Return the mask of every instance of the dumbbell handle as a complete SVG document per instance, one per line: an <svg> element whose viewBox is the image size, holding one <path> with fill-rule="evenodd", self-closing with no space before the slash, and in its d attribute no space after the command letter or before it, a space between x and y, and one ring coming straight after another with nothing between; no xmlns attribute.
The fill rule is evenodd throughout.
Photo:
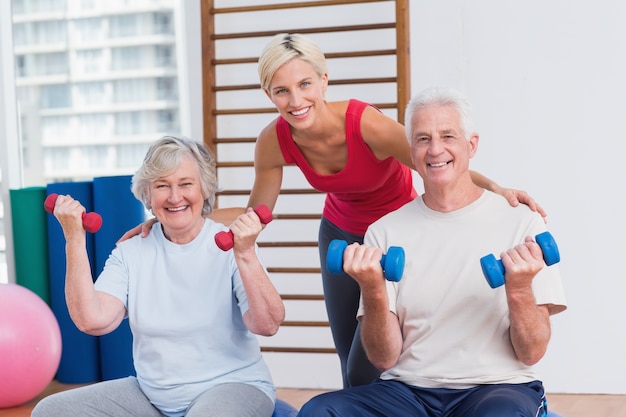
<svg viewBox="0 0 626 417"><path fill-rule="evenodd" d="M380 263L384 273L385 278L389 281L399 282L402 277L404 269L405 259L405 252L401 247L395 246L391 246L388 250L387 254L383 254ZM328 248L326 261L328 270L333 274L337 274L343 272L343 256L345 249L348 245L346 241L338 239L334 239L330 243Z"/></svg>
<svg viewBox="0 0 626 417"><path fill-rule="evenodd" d="M504 279L505 269L501 260L495 258L494 254L489 254L480 259L481 266L483 273L491 288L496 288L504 284ZM549 266L559 262L560 258L559 250L553 237L550 233L546 231L535 236L535 240L542 250L543 258L547 266Z"/></svg>
<svg viewBox="0 0 626 417"><path fill-rule="evenodd" d="M217 245L221 250L226 251L230 250L234 245L234 235L232 230L225 231L219 232L215 235L215 241ZM273 220L273 216L271 210L265 205L261 204L254 209L255 212L259 217L262 224L268 224Z"/></svg>
<svg viewBox="0 0 626 417"><path fill-rule="evenodd" d="M93 233L97 232L100 228L102 224L102 220L101 216L97 213L93 212L88 213L82 212L82 218L83 228L88 232ZM46 198L44 202L44 209L49 213L53 213L57 198L58 198L58 194L54 193L50 193Z"/></svg>

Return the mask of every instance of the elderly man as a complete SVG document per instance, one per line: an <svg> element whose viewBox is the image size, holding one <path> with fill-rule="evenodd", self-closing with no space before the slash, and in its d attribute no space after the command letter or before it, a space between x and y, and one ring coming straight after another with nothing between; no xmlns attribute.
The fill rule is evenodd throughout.
<svg viewBox="0 0 626 417"><path fill-rule="evenodd" d="M460 93L446 89L429 89L412 99L406 111L406 128L413 164L424 182L424 194L371 225L365 236L364 245L349 244L343 255L343 268L361 287L361 301L358 315L362 328L362 340L370 361L384 372L373 384L323 394L310 400L299 413L301 417L346 416L492 417L513 416L535 417L548 414L543 385L533 367L545 354L551 335L550 316L567 308L558 266L545 267L541 248L532 238L547 229L542 217L525 206L512 207L502 198L475 185L470 177L469 162L477 151L479 135L473 131L470 105ZM385 281L380 261L383 254L390 246L400 246L407 252L404 274L399 282ZM494 289L489 286L481 270L480 258L490 253L500 253L505 284Z"/></svg>

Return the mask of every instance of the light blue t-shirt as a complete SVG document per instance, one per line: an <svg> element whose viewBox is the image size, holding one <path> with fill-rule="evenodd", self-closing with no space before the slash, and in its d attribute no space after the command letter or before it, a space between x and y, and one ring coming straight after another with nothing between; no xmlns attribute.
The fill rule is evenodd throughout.
<svg viewBox="0 0 626 417"><path fill-rule="evenodd" d="M146 238L136 236L121 243L113 250L95 284L97 290L111 294L124 303L133 337L133 357L138 380L142 389L153 404L168 416L182 416L189 405L196 397L214 385L230 382L248 383L259 388L274 401L275 391L269 370L263 360L257 338L245 326L242 316L248 309L247 298L232 251L222 251L215 244L214 235L226 228L210 220L206 220L201 233L189 244L174 244L165 238L158 222Z"/></svg>

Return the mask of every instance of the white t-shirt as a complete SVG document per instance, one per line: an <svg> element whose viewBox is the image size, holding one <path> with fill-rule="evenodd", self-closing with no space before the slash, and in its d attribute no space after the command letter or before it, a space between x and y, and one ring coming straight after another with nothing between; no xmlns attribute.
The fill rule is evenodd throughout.
<svg viewBox="0 0 626 417"><path fill-rule="evenodd" d="M215 245L214 234L226 229L210 220L206 220L201 233L189 244L174 244L165 238L159 223L155 224L146 239L136 236L119 244L112 252L95 284L98 291L106 292L120 299L126 307L133 336L133 358L140 386L151 402L165 414L171 416L180 416L197 396L212 386L227 382L243 382L256 386L274 400L275 391L270 374L261 354L257 338L245 326L242 316L248 309L247 298L232 251L222 251Z"/></svg>
<svg viewBox="0 0 626 417"><path fill-rule="evenodd" d="M369 227L363 243L383 248L386 252L390 246L399 246L405 249L406 261L404 275L398 283L387 282L390 310L398 315L404 339L402 353L396 365L382 374L380 378L398 380L410 385L431 388L448 388L461 389L483 384L506 383L523 383L538 379L533 367L525 365L516 358L509 337L509 318L504 286L492 289L483 275L479 259L492 252L498 260L502 252L524 241L525 236L534 236L546 230L543 218L523 205L513 209L503 197L485 190L479 199L462 209L447 213L437 212L428 208L420 197L384 217ZM557 264L542 269L533 280L533 290L538 305L545 304L550 306L551 313L557 313L566 309L566 301ZM358 314L363 315L362 305Z"/></svg>

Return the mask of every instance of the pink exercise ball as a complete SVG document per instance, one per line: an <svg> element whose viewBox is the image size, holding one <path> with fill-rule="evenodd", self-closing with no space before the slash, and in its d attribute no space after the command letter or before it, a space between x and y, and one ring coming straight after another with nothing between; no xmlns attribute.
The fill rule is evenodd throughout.
<svg viewBox="0 0 626 417"><path fill-rule="evenodd" d="M0 284L0 408L7 408L24 404L43 392L53 379L60 362L62 345L60 328L55 316L49 307L37 294L22 286L15 284Z"/></svg>

